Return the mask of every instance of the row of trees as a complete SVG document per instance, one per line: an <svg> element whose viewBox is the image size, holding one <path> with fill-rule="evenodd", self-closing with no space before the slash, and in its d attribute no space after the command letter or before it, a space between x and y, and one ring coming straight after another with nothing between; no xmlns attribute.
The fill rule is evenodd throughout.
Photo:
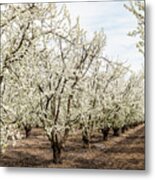
<svg viewBox="0 0 155 180"><path fill-rule="evenodd" d="M27 137L33 127L39 126L43 128L50 142L53 153L53 160L56 164L61 162L61 154L62 148L69 134L81 129L83 142L88 145L90 141L91 134L95 131L101 129L106 139L107 129L113 128L116 136L119 129L132 124L143 122L144 110L144 77L143 70L137 74L133 72L121 62L113 62L102 56L102 54L105 44L106 38L103 30L95 33L92 39L87 38L85 30L80 27L79 20L77 17L76 23L72 24L69 13L65 5L60 8L52 3L24 4L1 5L1 51L1 72L0 76L1 94L1 116L0 120L1 128L1 148L3 152L6 148L10 136L13 141L21 137L20 131L24 129Z"/></svg>

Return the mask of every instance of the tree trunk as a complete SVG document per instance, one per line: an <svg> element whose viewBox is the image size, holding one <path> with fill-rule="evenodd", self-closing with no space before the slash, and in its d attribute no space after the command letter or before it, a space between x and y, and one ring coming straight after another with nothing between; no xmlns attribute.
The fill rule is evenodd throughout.
<svg viewBox="0 0 155 180"><path fill-rule="evenodd" d="M82 133L82 137L84 148L88 148L89 146L90 141L89 138L88 130L86 128Z"/></svg>
<svg viewBox="0 0 155 180"><path fill-rule="evenodd" d="M125 133L126 130L124 125L121 130L122 133Z"/></svg>
<svg viewBox="0 0 155 180"><path fill-rule="evenodd" d="M131 129L134 128L133 122L132 124L129 125L129 126Z"/></svg>
<svg viewBox="0 0 155 180"><path fill-rule="evenodd" d="M134 128L139 125L138 122L135 122L133 126L134 126Z"/></svg>
<svg viewBox="0 0 155 180"><path fill-rule="evenodd" d="M33 128L25 126L24 128L25 132L25 137L28 138L30 136L31 130Z"/></svg>
<svg viewBox="0 0 155 180"><path fill-rule="evenodd" d="M62 142L60 141L60 137L58 137L58 134L54 132L52 134L52 138L51 147L53 151L53 163L58 164L62 163L61 155L62 147Z"/></svg>
<svg viewBox="0 0 155 180"><path fill-rule="evenodd" d="M64 134L62 142L62 148L64 149L65 148L65 144L67 139L69 135L69 128L66 128Z"/></svg>
<svg viewBox="0 0 155 180"><path fill-rule="evenodd" d="M62 163L61 156L61 144L57 143L58 142L54 142L52 143L53 155L53 163L58 164Z"/></svg>
<svg viewBox="0 0 155 180"><path fill-rule="evenodd" d="M0 86L3 80L3 76L1 74L0 79Z"/></svg>
<svg viewBox="0 0 155 180"><path fill-rule="evenodd" d="M119 128L113 128L113 135L115 136L119 136Z"/></svg>
<svg viewBox="0 0 155 180"><path fill-rule="evenodd" d="M124 125L121 130L122 133L125 133L126 130L128 130L128 126L126 125Z"/></svg>
<svg viewBox="0 0 155 180"><path fill-rule="evenodd" d="M101 129L103 136L103 140L106 140L104 141L108 140L108 136L110 128L108 127L104 127L106 128Z"/></svg>

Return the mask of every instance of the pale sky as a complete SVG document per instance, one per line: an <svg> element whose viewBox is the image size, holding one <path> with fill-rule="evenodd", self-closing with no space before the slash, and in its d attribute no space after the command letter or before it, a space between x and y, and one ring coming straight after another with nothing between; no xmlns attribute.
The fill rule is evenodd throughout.
<svg viewBox="0 0 155 180"><path fill-rule="evenodd" d="M135 44L137 39L135 37L131 37L127 36L127 33L135 28L137 24L137 20L136 19L123 5L128 3L128 1L111 1L107 2L86 2L66 3L67 6L70 12L73 21L74 18L74 21L78 15L80 18L80 23L83 28L87 30L89 36L91 36L92 35L94 31L98 31L102 28L103 28L107 38L107 41L106 46L103 54L111 59L121 59L122 61L126 61L130 64L132 69L138 71L141 67L143 63L144 65L144 57L140 54L136 48Z"/></svg>

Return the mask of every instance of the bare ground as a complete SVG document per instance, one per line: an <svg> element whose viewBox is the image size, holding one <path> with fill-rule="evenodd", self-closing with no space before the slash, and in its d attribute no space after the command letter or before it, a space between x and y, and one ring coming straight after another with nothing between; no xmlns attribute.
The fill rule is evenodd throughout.
<svg viewBox="0 0 155 180"><path fill-rule="evenodd" d="M37 167L60 168L82 168L105 169L137 169L141 170L145 169L145 163L144 158L145 160L144 137L144 125L140 125L135 128L129 130L124 134L122 134L118 137L114 137L110 135L109 141L103 141L101 133L93 136L90 148L84 148L81 142L81 135L74 135L69 137L65 147L62 154L63 163L58 165L53 164L52 159L52 151L50 147L50 143L45 136L42 130L38 129L33 129L32 133L28 139L23 139L17 142L17 144L15 147L9 146L5 154L2 155L0 159L0 166L10 167L14 166L19 167Z"/></svg>

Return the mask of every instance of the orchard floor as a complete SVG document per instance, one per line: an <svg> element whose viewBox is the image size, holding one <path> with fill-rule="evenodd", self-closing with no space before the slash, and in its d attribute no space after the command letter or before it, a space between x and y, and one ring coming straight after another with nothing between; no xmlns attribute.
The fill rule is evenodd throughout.
<svg viewBox="0 0 155 180"><path fill-rule="evenodd" d="M81 139L80 135L76 135L69 137L65 147L62 154L63 163L58 165L53 164L52 159L52 151L50 148L50 144L44 135L43 131L40 129L33 129L29 138L18 141L15 147L9 146L5 154L2 155L0 159L0 166L15 167L37 167L60 168L83 168L106 169L137 169L141 170L145 169L144 158L145 158L144 139L144 125L141 125L129 130L117 137L110 136L108 141L103 141L101 133L96 135L92 138L92 142L90 147L88 149L84 148L82 142L81 144Z"/></svg>

